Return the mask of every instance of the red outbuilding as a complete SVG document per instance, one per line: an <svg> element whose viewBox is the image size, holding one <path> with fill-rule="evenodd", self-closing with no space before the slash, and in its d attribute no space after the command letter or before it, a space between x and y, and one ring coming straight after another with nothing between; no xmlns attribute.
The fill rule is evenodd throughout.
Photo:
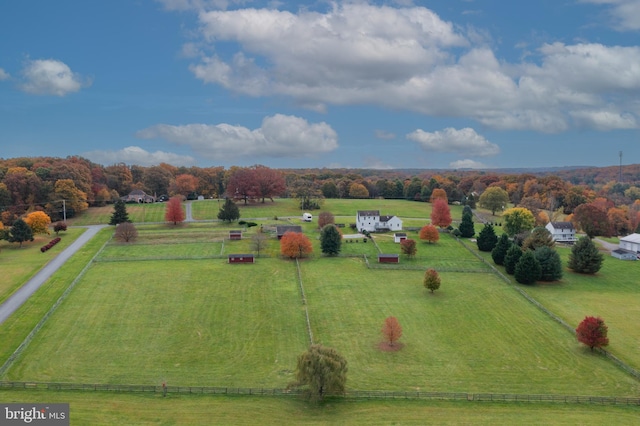
<svg viewBox="0 0 640 426"><path fill-rule="evenodd" d="M242 238L242 231L238 230L230 230L229 233L229 239L232 240L241 240Z"/></svg>
<svg viewBox="0 0 640 426"><path fill-rule="evenodd" d="M254 263L254 255L252 254L229 254L228 257L228 263Z"/></svg>
<svg viewBox="0 0 640 426"><path fill-rule="evenodd" d="M399 263L399 255L397 254L378 254L378 263Z"/></svg>

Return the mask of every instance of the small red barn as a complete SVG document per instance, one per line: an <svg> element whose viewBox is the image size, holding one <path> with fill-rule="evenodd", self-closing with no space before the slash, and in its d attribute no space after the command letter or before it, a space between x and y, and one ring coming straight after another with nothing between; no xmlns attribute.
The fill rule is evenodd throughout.
<svg viewBox="0 0 640 426"><path fill-rule="evenodd" d="M254 263L254 255L252 254L229 254L228 257L228 263Z"/></svg>
<svg viewBox="0 0 640 426"><path fill-rule="evenodd" d="M232 240L241 240L242 238L242 231L240 230L230 230L229 233L229 239Z"/></svg>
<svg viewBox="0 0 640 426"><path fill-rule="evenodd" d="M399 263L399 255L397 254L378 254L378 263Z"/></svg>

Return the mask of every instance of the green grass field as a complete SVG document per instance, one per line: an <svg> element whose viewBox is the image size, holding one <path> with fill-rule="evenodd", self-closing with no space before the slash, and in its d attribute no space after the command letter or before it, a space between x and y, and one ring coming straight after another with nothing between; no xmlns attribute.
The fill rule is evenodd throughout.
<svg viewBox="0 0 640 426"><path fill-rule="evenodd" d="M296 357L309 343L295 263L279 258L279 242L272 236L265 253L254 265L227 265L225 254L252 252L251 237L258 227L247 229L242 241L226 241L228 230L241 228L236 224L209 222L168 226L164 224L138 226L139 238L133 245L109 241L87 273L1 380L157 384L205 386L284 387L292 380ZM605 358L580 346L572 335L533 306L447 233L435 244L420 242L414 230L408 236L419 241L416 259L402 257L400 266L368 270L361 255L374 264L377 250L372 242L344 244L342 254L359 257L321 257L316 223L301 223L295 213L288 222L301 225L314 244L314 256L299 262L314 340L335 347L349 361L348 389L626 396L640 396L640 383ZM76 407L75 424L202 424L212 415L223 424L255 423L257 411L263 424L391 424L445 423L504 424L525 423L564 424L633 424L639 408L536 404L509 404L419 401L332 401L317 408L297 399L275 398L132 395L128 394L0 390L1 401L47 399L54 395ZM636 368L640 367L638 320L640 292L636 279L640 262L622 262L606 256L604 267L595 278L567 272L561 282L522 288L567 322L576 325L586 315L601 315L609 325L610 351ZM12 317L0 326L0 359L5 360L111 235L114 228L106 228L62 268ZM356 209L377 209L426 224L428 203L375 200L337 200L330 210L326 202L324 210L345 214L343 223L353 222ZM12 275L14 290L39 268L39 246L28 248L2 271ZM405 330L400 352L380 351L382 322L389 314L397 317ZM296 207L292 199L246 208L266 213L282 202L283 211L256 221L268 230ZM426 267L442 268L442 288L432 295L421 284ZM374 237L382 252L400 253L390 233ZM145 217L164 216L163 204L136 206ZM204 214L216 201L193 202ZM66 245L82 231L70 228ZM3 247L0 262L4 262L9 248ZM560 249L565 262L569 250Z"/></svg>

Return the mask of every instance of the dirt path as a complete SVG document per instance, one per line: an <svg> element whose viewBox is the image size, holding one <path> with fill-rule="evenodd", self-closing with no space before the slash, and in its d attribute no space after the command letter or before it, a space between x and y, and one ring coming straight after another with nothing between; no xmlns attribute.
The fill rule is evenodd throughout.
<svg viewBox="0 0 640 426"><path fill-rule="evenodd" d="M43 285L50 276L55 272L74 254L101 230L101 229L109 225L92 225L86 227L87 229L80 237L47 264L35 275L0 305L0 325L17 310L21 307L24 302Z"/></svg>

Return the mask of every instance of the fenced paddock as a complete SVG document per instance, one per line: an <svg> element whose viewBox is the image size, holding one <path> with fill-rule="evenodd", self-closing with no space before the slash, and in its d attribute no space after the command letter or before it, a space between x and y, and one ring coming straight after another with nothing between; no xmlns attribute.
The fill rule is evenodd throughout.
<svg viewBox="0 0 640 426"><path fill-rule="evenodd" d="M478 393L452 392L389 391L381 390L349 390L340 394L328 395L328 397L350 400L377 399L384 400L393 399L463 401L476 402L553 403L607 405L640 406L640 397L634 397L536 394ZM68 391L169 394L271 396L284 397L300 397L306 393L302 389L276 388L213 387L209 386L178 386L114 384L63 383L49 382L24 382L0 381L0 389L24 389L58 391Z"/></svg>

